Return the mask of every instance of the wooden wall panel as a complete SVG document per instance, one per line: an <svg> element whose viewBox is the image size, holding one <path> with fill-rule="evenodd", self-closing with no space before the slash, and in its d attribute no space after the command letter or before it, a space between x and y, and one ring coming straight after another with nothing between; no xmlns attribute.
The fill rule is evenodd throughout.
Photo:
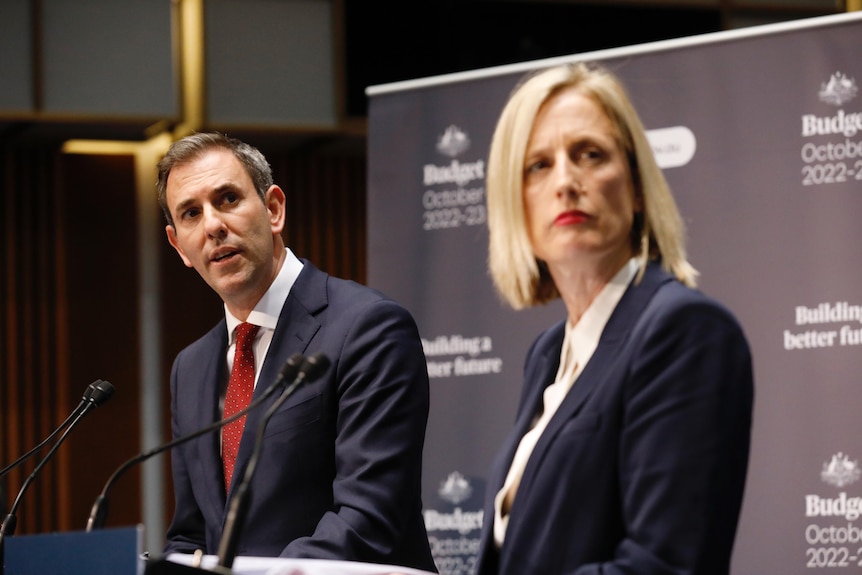
<svg viewBox="0 0 862 575"><path fill-rule="evenodd" d="M0 234L3 244L0 322L0 465L6 466L43 440L63 421L80 398L71 398L68 391L68 376L66 368L64 308L61 294L63 283L61 268L63 257L62 227L55 180L58 154L49 147L42 149L1 149L0 154L0 182L3 212ZM60 510L63 498L67 496L62 479L69 469L68 451L61 449L32 481L15 509L18 521L15 533L36 532L60 528L65 515ZM29 459L5 477L6 496L0 503L6 513L15 504L17 494L46 451Z"/></svg>
<svg viewBox="0 0 862 575"><path fill-rule="evenodd" d="M72 495L64 506L69 510L68 528L84 529L94 500L111 473L125 461L140 451L140 366L138 265L134 159L129 155L88 155L68 154L63 156L62 186L65 295L68 303L68 377L71 393L76 394L97 378L110 381L116 390L110 402L89 414L69 439L67 448L72 466L64 480ZM140 467L124 475L111 494L109 525L126 526L140 522L140 472Z"/></svg>
<svg viewBox="0 0 862 575"><path fill-rule="evenodd" d="M284 235L286 244L300 257L307 258L319 268L333 275L362 283L366 282L366 175L365 158L350 155L337 156L306 154L295 154L271 158L275 180L284 190L287 196L287 221Z"/></svg>
<svg viewBox="0 0 862 575"><path fill-rule="evenodd" d="M40 533L85 528L90 506L109 475L120 463L138 451L137 279L135 273L134 167L130 157L62 156L53 145L38 149L7 149L2 152L2 233L4 254L0 290L3 302L0 323L0 364L3 373L0 388L0 461L5 466L49 435L78 404L86 387L97 378L111 381L117 390L113 400L85 417L30 484L16 511L17 523L15 534ZM114 514L123 525L139 521L138 485L133 475L125 489L119 489ZM3 505L12 506L18 493L39 460L48 453L49 447L8 475Z"/></svg>

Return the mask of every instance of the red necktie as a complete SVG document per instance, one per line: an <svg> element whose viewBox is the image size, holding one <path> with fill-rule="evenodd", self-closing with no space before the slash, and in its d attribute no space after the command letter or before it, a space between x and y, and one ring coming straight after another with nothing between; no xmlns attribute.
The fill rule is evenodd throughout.
<svg viewBox="0 0 862 575"><path fill-rule="evenodd" d="M243 323L236 327L236 345L233 363L225 398L224 417L226 418L247 407L251 400L254 388L255 363L253 349L255 336L260 326ZM225 426L222 435L222 453L224 469L225 491L229 491L237 455L246 417L243 416Z"/></svg>

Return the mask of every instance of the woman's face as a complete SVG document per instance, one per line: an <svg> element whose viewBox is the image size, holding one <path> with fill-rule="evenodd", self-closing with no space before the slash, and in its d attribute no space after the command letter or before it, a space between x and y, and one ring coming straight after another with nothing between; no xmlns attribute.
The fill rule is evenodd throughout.
<svg viewBox="0 0 862 575"><path fill-rule="evenodd" d="M547 99L537 114L526 150L523 175L523 191L528 230L534 255L547 263L550 269L568 264L591 265L596 270L619 267L632 256L630 235L634 214L642 209L640 201L636 198L625 153L619 144L616 130L599 105L573 88L567 88Z"/></svg>

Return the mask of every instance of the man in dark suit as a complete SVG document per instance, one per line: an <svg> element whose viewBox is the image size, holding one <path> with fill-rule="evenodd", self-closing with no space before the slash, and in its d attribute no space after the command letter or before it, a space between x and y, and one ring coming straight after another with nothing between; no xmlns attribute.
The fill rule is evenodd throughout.
<svg viewBox="0 0 862 575"><path fill-rule="evenodd" d="M223 417L225 403L232 404L233 372L253 370L255 398L276 380L281 367L291 355L323 353L332 363L322 377L297 389L266 425L262 454L252 480L250 506L236 550L242 555L337 559L389 564L435 571L421 512L420 476L429 394L426 364L417 328L409 312L382 294L355 283L331 277L285 248L281 235L285 220L285 194L273 181L270 167L258 149L216 133L200 133L175 142L159 165L158 198L167 219L167 237L186 265L195 269L225 303L225 319L178 355L171 373L172 429L175 438L192 432ZM174 450L172 464L176 507L164 553L202 551L211 555L218 550L230 501L248 463L265 405L249 413L235 449L228 432L207 434ZM249 323L252 358L232 363L242 352L233 328ZM233 467L223 467L231 448L237 451Z"/></svg>

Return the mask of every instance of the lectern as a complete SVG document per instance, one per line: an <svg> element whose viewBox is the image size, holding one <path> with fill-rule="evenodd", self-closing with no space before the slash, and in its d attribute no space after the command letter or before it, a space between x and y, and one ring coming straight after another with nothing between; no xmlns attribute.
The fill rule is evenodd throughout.
<svg viewBox="0 0 862 575"><path fill-rule="evenodd" d="M143 571L143 525L134 527L115 528L89 532L65 532L7 537L3 540L4 550L4 575L137 575Z"/></svg>

